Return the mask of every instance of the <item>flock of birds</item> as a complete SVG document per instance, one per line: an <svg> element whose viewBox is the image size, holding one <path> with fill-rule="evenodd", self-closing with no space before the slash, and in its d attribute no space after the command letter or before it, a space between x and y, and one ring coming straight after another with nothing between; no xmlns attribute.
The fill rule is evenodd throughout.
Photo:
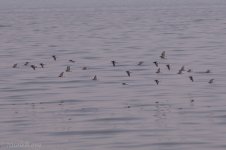
<svg viewBox="0 0 226 150"><path fill-rule="evenodd" d="M30 66L33 70L37 70L35 69L39 67L38 66L41 68L44 68L45 66L44 62L37 65L31 64L30 62L26 62L22 65L26 66ZM182 66L177 73L178 74L182 74L184 72L192 72L192 70L190 69L186 70L185 67L186 66ZM64 77L64 73L67 72L71 72L71 67L68 65L66 68L66 70L60 73L58 76L60 78ZM158 74L162 71L161 70L159 66L159 63L161 62L155 61L152 63L157 67L157 71L154 73ZM160 56L161 59L166 59L166 53L167 52L163 51ZM114 60L111 61L113 67L115 67L117 66L117 62ZM131 71L127 70L128 71L125 71L128 77L132 76L131 75ZM171 66L170 64L166 64L166 66L169 71L171 70ZM52 59L55 61L57 61L57 59L56 55L52 55ZM141 61L136 64L139 66L143 65L143 63L145 62ZM12 65L13 68L18 68L18 64L17 63ZM192 81L190 82L194 82L194 79L192 75L188 78ZM212 84L214 80L212 77L208 82L210 84ZM155 81L156 85L157 85L161 82L157 79L153 81ZM96 75L91 79L94 80L98 80L97 75ZM209 69L203 72L204 73L209 73L211 72ZM74 63L76 62L73 60L68 60L69 62ZM82 70L86 70L88 69L87 67L83 67ZM122 85L128 85L128 84L124 82Z"/></svg>

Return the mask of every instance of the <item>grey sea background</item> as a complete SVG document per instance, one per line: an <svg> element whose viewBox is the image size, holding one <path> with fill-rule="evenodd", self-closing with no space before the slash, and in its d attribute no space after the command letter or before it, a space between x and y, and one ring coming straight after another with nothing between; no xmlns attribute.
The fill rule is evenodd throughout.
<svg viewBox="0 0 226 150"><path fill-rule="evenodd" d="M5 149L80 150L190 150L226 150L226 6L226 0L0 0L0 139L0 149ZM65 72L63 77L59 79L58 75L65 70L67 65L71 66L71 72ZM186 70L193 69L190 73L186 71L181 74L177 74L178 70L184 65ZM39 67L34 70L28 66L23 65L27 61ZM152 63L157 60L162 71L157 75L157 67ZM166 54L166 60L159 57L164 50ZM166 64L171 64L171 71L167 70ZM114 68L111 63L112 59L117 62ZM131 78L126 75L127 70L131 71ZM98 78L97 82L92 80L95 74ZM44 69L39 66L40 62L45 64ZM139 61L143 61L143 65L137 66ZM212 84L207 83L211 79L215 79ZM53 60L52 55L56 55L57 61ZM189 76L193 76L194 82L190 81ZM159 80L159 85L156 85L155 80ZM11 67L17 63L16 69ZM211 73L203 73L209 69ZM68 62L71 58L75 63ZM87 66L87 70L81 69Z"/></svg>

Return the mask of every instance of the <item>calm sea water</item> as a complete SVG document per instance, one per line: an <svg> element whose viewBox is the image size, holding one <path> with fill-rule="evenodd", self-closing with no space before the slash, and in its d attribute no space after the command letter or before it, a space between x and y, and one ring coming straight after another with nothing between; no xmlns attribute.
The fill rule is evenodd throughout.
<svg viewBox="0 0 226 150"><path fill-rule="evenodd" d="M105 0L84 1L80 0L50 0L46 1L24 0L0 0L0 123L0 149L27 149L60 150L64 149L93 150L119 149L124 150L182 150L226 150L226 95L225 91L226 87L226 1L222 0L211 1L205 0ZM177 74L178 70L184 65L186 69L193 69L190 73ZM62 78L57 77L61 72L65 71L67 65L71 66L71 72L65 72ZM23 64L27 61L39 67L35 70ZM156 75L157 68L152 62L158 61L161 72ZM166 60L159 57L162 51L166 52ZM167 70L166 64L171 64L171 71ZM131 71L131 77L127 77L126 70ZM112 59L117 62L116 67L111 64ZM39 66L40 62L45 64L44 69ZM91 79L97 74L97 82ZM136 65L140 61L145 62L140 66ZM210 85L208 81L213 78L214 82ZM53 60L52 55L56 55L57 61ZM190 81L189 76L193 76L194 82ZM156 85L155 80L160 80L159 85ZM202 73L209 69L211 73ZM11 67L17 63L16 69ZM68 62L71 58L75 63ZM81 70L86 66L88 70Z"/></svg>

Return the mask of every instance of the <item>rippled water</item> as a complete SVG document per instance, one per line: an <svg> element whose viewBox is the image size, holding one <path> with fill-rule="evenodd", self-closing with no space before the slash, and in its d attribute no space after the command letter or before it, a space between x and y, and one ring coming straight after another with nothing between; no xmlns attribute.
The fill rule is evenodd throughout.
<svg viewBox="0 0 226 150"><path fill-rule="evenodd" d="M99 0L90 1L54 0L46 1L22 0L18 2L1 0L0 13L0 118L0 149L43 149L54 150L58 149L99 150L113 149L172 150L186 150L195 149L199 150L226 149L225 141L226 121L226 78L225 60L226 52L226 2L222 0L211 1L203 0L174 0L170 1L144 0L107 1ZM192 69L191 74L185 71L181 75L176 73L184 65L186 69ZM67 65L71 65L71 72L65 72L62 78L57 77L61 72L65 70ZM27 61L38 66L36 70L23 64ZM161 73L155 74L158 68L152 63L158 60ZM162 51L166 51L166 60L159 57ZM112 59L118 62L114 68L111 63ZM171 71L167 70L166 64L171 64ZM126 70L131 71L131 77L127 77ZM41 62L45 64L44 69L39 66ZM97 82L91 79L97 74ZM140 60L144 62L141 66L137 65ZM208 81L213 78L214 82L210 85ZM57 61L53 60L52 55L56 55ZM194 82L190 81L189 76L193 76ZM160 80L159 85L156 85L155 80ZM209 69L211 73L202 73ZM68 62L71 58L75 63ZM18 67L12 68L17 63ZM87 66L87 70L81 69Z"/></svg>

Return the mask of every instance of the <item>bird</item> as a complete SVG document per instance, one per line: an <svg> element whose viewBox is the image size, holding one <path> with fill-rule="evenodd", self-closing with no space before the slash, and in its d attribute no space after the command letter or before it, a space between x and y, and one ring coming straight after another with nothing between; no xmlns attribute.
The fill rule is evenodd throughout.
<svg viewBox="0 0 226 150"><path fill-rule="evenodd" d="M29 66L34 70L38 67L34 65L33 65Z"/></svg>
<svg viewBox="0 0 226 150"><path fill-rule="evenodd" d="M53 58L56 62L56 56L54 55L52 55Z"/></svg>
<svg viewBox="0 0 226 150"><path fill-rule="evenodd" d="M122 85L129 85L126 83L122 83Z"/></svg>
<svg viewBox="0 0 226 150"><path fill-rule="evenodd" d="M189 79L193 82L194 81L193 76L189 76Z"/></svg>
<svg viewBox="0 0 226 150"><path fill-rule="evenodd" d="M130 71L126 71L127 74L130 78Z"/></svg>
<svg viewBox="0 0 226 150"><path fill-rule="evenodd" d="M42 63L40 63L40 65L43 69L44 68L44 64Z"/></svg>
<svg viewBox="0 0 226 150"><path fill-rule="evenodd" d="M15 64L11 67L16 68L17 68L17 64Z"/></svg>
<svg viewBox="0 0 226 150"><path fill-rule="evenodd" d="M59 76L57 77L63 77L64 72L61 72Z"/></svg>
<svg viewBox="0 0 226 150"><path fill-rule="evenodd" d="M168 70L170 70L170 64L165 65L167 66Z"/></svg>
<svg viewBox="0 0 226 150"><path fill-rule="evenodd" d="M209 69L204 72L206 73L210 73L210 70Z"/></svg>
<svg viewBox="0 0 226 150"><path fill-rule="evenodd" d="M114 60L112 61L111 61L113 66L115 67L116 63Z"/></svg>
<svg viewBox="0 0 226 150"><path fill-rule="evenodd" d="M180 69L177 74L182 74L182 70Z"/></svg>
<svg viewBox="0 0 226 150"><path fill-rule="evenodd" d="M97 77L96 74L92 80L97 80Z"/></svg>
<svg viewBox="0 0 226 150"><path fill-rule="evenodd" d="M154 63L157 68L158 66L158 62L156 61L154 62L152 63Z"/></svg>
<svg viewBox="0 0 226 150"><path fill-rule="evenodd" d="M158 68L158 71L157 69L156 73L160 73L160 68Z"/></svg>
<svg viewBox="0 0 226 150"><path fill-rule="evenodd" d="M159 80L155 80L156 84L158 85L159 84Z"/></svg>
<svg viewBox="0 0 226 150"><path fill-rule="evenodd" d="M82 70L87 70L87 67L83 67Z"/></svg>
<svg viewBox="0 0 226 150"><path fill-rule="evenodd" d="M183 71L185 71L185 67L183 65L180 70Z"/></svg>
<svg viewBox="0 0 226 150"><path fill-rule="evenodd" d="M137 66L138 65L140 66L145 62L142 61L138 62Z"/></svg>
<svg viewBox="0 0 226 150"><path fill-rule="evenodd" d="M24 66L26 66L30 63L28 62L26 62L25 61Z"/></svg>
<svg viewBox="0 0 226 150"><path fill-rule="evenodd" d="M208 83L211 84L213 83L214 79L210 79Z"/></svg>
<svg viewBox="0 0 226 150"><path fill-rule="evenodd" d="M75 61L73 60L69 60L69 62L75 63Z"/></svg>
<svg viewBox="0 0 226 150"><path fill-rule="evenodd" d="M70 66L67 66L66 71L66 72L70 72L71 71Z"/></svg>
<svg viewBox="0 0 226 150"><path fill-rule="evenodd" d="M192 70L190 69L188 69L187 72L192 72Z"/></svg>
<svg viewBox="0 0 226 150"><path fill-rule="evenodd" d="M165 51L163 51L160 56L160 58L165 59L166 58L165 53Z"/></svg>

